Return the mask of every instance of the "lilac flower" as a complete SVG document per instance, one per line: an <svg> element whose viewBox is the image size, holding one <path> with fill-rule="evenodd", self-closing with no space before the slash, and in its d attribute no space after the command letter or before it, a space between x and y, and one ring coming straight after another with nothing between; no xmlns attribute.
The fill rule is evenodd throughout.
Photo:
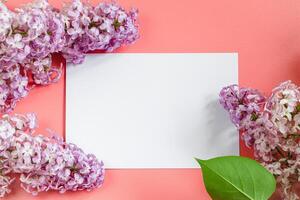
<svg viewBox="0 0 300 200"><path fill-rule="evenodd" d="M60 78L62 73L62 66L53 66L52 63L52 57L50 54L49 56L42 59L36 60L30 63L27 63L24 67L27 72L31 72L30 73L35 84L44 85L46 85L57 82Z"/></svg>
<svg viewBox="0 0 300 200"><path fill-rule="evenodd" d="M24 48L25 45L24 44L22 41L22 36L19 34L15 34L14 36L7 39L6 40L6 44L12 48L20 49Z"/></svg>
<svg viewBox="0 0 300 200"><path fill-rule="evenodd" d="M21 180L22 186L26 191L35 195L40 192L50 190L56 190L62 193L69 190L73 191L80 190L90 190L98 187L102 185L104 177L103 162L98 162L95 156L89 154L87 155L83 153L83 151L73 144L67 144L56 138L52 138L54 144L48 142L46 146L42 151L42 158L39 172L33 171L29 173L22 173Z"/></svg>
<svg viewBox="0 0 300 200"><path fill-rule="evenodd" d="M36 127L36 118L32 113L25 115L15 115L11 116L5 115L0 121L0 158L1 156L0 168L1 172L0 177L0 195L1 197L10 192L9 186L13 180L9 177L11 173L16 173L20 174L21 187L26 191L36 196L40 192L51 190L55 190L61 193L68 191L87 190L89 191L102 185L104 178L104 172L103 163L98 161L94 155L86 154L74 144L65 143L62 139L54 136L50 138L40 135L33 135Z"/></svg>
<svg viewBox="0 0 300 200"><path fill-rule="evenodd" d="M7 176L0 175L0 198L2 198L6 195L11 192L11 189L10 191L9 186L13 181L13 179Z"/></svg>
<svg viewBox="0 0 300 200"><path fill-rule="evenodd" d="M113 3L101 3L95 7L87 4L83 4L80 0L75 0L70 4L65 6L62 14L66 16L65 21L67 31L66 32L66 46L63 50L63 55L67 60L67 62L71 62L76 64L83 62L84 54L89 51L98 49L99 50L112 51L124 44L131 44L139 37L136 24L137 16L137 10L132 10L127 12L119 6Z"/></svg>
<svg viewBox="0 0 300 200"><path fill-rule="evenodd" d="M22 32L24 36L24 41L30 48L30 53L25 60L29 60L43 58L48 56L52 53L61 51L64 46L64 25L61 14L55 9L45 0L40 0L33 4L29 4L21 9L16 10L15 24L16 30Z"/></svg>
<svg viewBox="0 0 300 200"><path fill-rule="evenodd" d="M293 199L300 199L292 190L292 185L300 181L300 175L299 171L300 163L300 92L299 87L293 84L290 80L281 84L273 90L272 95L266 100L255 90L244 88L240 88L237 86L230 86L223 89L220 95L220 102L229 113L232 121L242 133L242 138L245 142L247 146L254 148L255 158L272 173L277 176L277 180L283 189L284 199L288 200Z"/></svg>
<svg viewBox="0 0 300 200"><path fill-rule="evenodd" d="M273 90L273 93L267 103L266 108L271 114L272 112L271 119L274 124L275 124L281 134L282 133L285 137L289 133L295 133L299 132L299 127L296 125L299 124L299 115L297 115L300 110L300 92L298 87L294 84L289 81L283 83L278 87Z"/></svg>
<svg viewBox="0 0 300 200"><path fill-rule="evenodd" d="M220 102L224 109L228 111L230 115L230 117L233 123L238 127L240 126L241 121L247 117L254 118L254 119L258 117L259 116L257 116L265 102L265 97L263 96L256 90L245 88L240 88L236 85L230 85L232 86L225 87L221 90L220 95Z"/></svg>
<svg viewBox="0 0 300 200"><path fill-rule="evenodd" d="M0 110L3 114L3 112L8 112L12 110L17 102L22 98L26 96L27 96L29 89L28 84L28 80L27 76L23 73L18 65L14 66L4 68L0 68Z"/></svg>

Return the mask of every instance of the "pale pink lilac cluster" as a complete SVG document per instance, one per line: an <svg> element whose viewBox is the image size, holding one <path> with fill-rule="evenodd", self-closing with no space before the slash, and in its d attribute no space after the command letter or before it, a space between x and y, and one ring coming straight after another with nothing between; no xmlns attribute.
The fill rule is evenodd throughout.
<svg viewBox="0 0 300 200"><path fill-rule="evenodd" d="M256 159L272 173L277 177L277 181L281 185L283 194L282 199L289 200L293 200L300 199L293 190L293 186L300 182L300 98L300 90L298 86L289 81L281 84L274 89L270 97L266 99L258 91L247 88L240 88L235 85L223 88L220 94L220 101L224 108L230 113L230 117L241 133L244 140L247 146L253 147Z"/></svg>
<svg viewBox="0 0 300 200"><path fill-rule="evenodd" d="M84 59L84 53L93 50L99 50L112 51L124 44L132 44L138 37L138 31L136 23L137 17L137 10L134 9L128 12L127 12L118 5L113 3L101 3L95 7L88 4L84 4L79 0L74 0L72 4L67 5L62 9L63 20L66 29L65 38L65 46L62 51L63 55L67 60L67 62L76 63L74 64L82 63Z"/></svg>
<svg viewBox="0 0 300 200"><path fill-rule="evenodd" d="M104 179L104 172L103 163L97 159L93 154L86 154L74 144L65 143L61 138L54 136L50 138L40 135L35 135L36 123L36 118L34 114L29 114L25 115L11 115L13 116L4 115L0 121L0 197L4 196L10 192L9 186L13 181L11 174L19 174L21 186L24 190L36 196L40 192L51 190L55 190L61 193L68 191L89 190L100 187Z"/></svg>
<svg viewBox="0 0 300 200"><path fill-rule="evenodd" d="M29 90L33 85L47 85L56 82L61 77L61 66L53 66L51 60L52 54L59 53L66 59L68 63L78 64L83 62L86 53L95 50L101 50L110 52L124 45L133 43L139 36L137 22L137 10L134 9L127 11L115 3L101 3L96 6L92 6L79 0L73 0L63 6L62 10L58 10L50 5L47 0L37 0L36 2L28 4L11 12L4 4L0 2L0 70L11 70L8 68L19 68L19 76L27 77L28 82L25 86L25 90ZM0 105L0 112L9 112L22 97L18 95L13 98L3 96L10 99L4 106ZM16 89L10 87L9 94L14 93ZM18 84L16 81L12 80L12 84ZM0 90L8 89L0 86Z"/></svg>

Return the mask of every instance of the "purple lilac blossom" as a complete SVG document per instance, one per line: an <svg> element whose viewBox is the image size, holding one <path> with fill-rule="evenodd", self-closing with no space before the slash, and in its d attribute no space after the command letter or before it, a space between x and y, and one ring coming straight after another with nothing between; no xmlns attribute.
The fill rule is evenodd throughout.
<svg viewBox="0 0 300 200"><path fill-rule="evenodd" d="M260 94L257 90L245 88L240 88L236 85L231 85L226 87L225 87L221 90L220 95L220 102L224 109L228 111L230 115L230 117L233 123L238 127L239 127L242 120L248 117L257 118L256 114L260 113L261 108L265 101L265 97Z"/></svg>
<svg viewBox="0 0 300 200"><path fill-rule="evenodd" d="M75 64L84 62L84 53L93 50L99 50L112 51L124 44L132 44L139 36L136 23L137 19L137 10L134 9L127 12L117 4L113 3L100 3L98 6L94 7L88 4L84 4L79 0L74 0L72 4L67 5L63 8L62 13L65 17L65 21L66 31L65 35L66 43L62 52L67 61Z"/></svg>
<svg viewBox="0 0 300 200"><path fill-rule="evenodd" d="M17 65L13 65L15 66L8 67L4 67L0 68L0 110L3 112L10 112L19 100L24 97L27 96L29 89L28 82L28 78L25 72Z"/></svg>
<svg viewBox="0 0 300 200"><path fill-rule="evenodd" d="M85 154L80 148L73 144L66 143L60 138L54 136L50 138L40 135L33 134L37 126L36 122L36 118L34 114L29 114L25 115L11 115L13 116L4 115L0 121L0 153L1 161L0 165L1 169L0 184L0 198L10 192L9 186L12 182L11 174L16 173L20 175L21 188L35 196L40 192L51 190L59 191L61 193L68 191L87 190L89 191L102 185L104 178L104 172L103 163L97 159L93 154Z"/></svg>

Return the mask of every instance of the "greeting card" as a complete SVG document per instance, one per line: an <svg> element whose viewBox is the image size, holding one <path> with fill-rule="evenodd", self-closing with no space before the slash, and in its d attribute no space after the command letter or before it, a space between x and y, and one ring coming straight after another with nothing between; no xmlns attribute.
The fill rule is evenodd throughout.
<svg viewBox="0 0 300 200"><path fill-rule="evenodd" d="M218 102L218 94L222 86L238 82L238 55L233 53L116 53L116 54L94 55L88 55L85 62L78 66L71 66L67 67L66 90L66 141L73 143L79 143L85 151L92 152L99 158L103 160L107 168L193 168L198 166L192 157L198 157L204 159L222 155L238 155L238 135L229 120L225 120L225 114Z"/></svg>

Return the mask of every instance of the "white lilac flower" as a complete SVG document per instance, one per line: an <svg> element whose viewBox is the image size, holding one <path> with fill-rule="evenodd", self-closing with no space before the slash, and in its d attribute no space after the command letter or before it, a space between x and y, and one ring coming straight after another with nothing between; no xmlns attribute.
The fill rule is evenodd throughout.
<svg viewBox="0 0 300 200"><path fill-rule="evenodd" d="M8 45L12 48L20 49L24 48L25 44L22 42L22 38L21 34L17 34L13 35L13 36L6 39L6 41L7 45Z"/></svg>

